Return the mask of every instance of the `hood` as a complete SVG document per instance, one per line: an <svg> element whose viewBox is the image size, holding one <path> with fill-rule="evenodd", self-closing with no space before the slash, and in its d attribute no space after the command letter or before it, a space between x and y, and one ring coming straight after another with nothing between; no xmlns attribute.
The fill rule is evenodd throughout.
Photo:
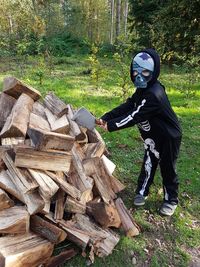
<svg viewBox="0 0 200 267"><path fill-rule="evenodd" d="M145 52L147 53L153 58L154 62L154 69L152 78L148 83L148 84L147 88L156 82L159 76L160 72L160 58L158 54L155 49L151 48L147 48L149 49L145 49L138 52L137 54L141 52ZM132 74L132 68L133 60L132 60L130 68L130 74L132 82L134 82ZM134 55L133 59L135 57Z"/></svg>

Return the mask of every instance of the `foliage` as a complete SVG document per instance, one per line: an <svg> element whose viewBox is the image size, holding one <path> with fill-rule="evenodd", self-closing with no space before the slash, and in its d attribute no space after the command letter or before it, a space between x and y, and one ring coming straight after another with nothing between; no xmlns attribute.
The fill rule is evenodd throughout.
<svg viewBox="0 0 200 267"><path fill-rule="evenodd" d="M103 69L103 67L100 62L98 58L99 46L100 45L92 44L91 49L91 55L90 55L88 60L90 65L91 73L91 78L92 82L96 89L99 89L100 87L100 79L101 81L105 73Z"/></svg>

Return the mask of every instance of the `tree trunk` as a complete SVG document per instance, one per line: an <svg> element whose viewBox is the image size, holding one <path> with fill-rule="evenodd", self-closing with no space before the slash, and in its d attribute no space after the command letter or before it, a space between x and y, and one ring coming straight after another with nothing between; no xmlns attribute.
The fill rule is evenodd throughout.
<svg viewBox="0 0 200 267"><path fill-rule="evenodd" d="M120 34L120 27L121 15L120 17L121 11L121 0L117 0L116 11L116 41Z"/></svg>
<svg viewBox="0 0 200 267"><path fill-rule="evenodd" d="M113 44L113 39L114 25L114 7L115 1L113 0L110 1L111 9L111 20L110 35L110 44Z"/></svg>

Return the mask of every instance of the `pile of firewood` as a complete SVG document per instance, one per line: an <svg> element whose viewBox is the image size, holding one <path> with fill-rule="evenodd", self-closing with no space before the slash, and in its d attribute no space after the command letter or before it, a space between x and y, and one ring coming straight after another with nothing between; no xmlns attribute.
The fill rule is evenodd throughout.
<svg viewBox="0 0 200 267"><path fill-rule="evenodd" d="M66 104L52 93L48 93L43 100L38 91L26 85L15 78L9 77L4 80L3 91L0 95L0 201L0 266L11 267L19 267L58 266L76 254L78 249L68 249L55 256L51 256L55 245L67 240L71 241L79 247L82 252L89 249L89 258L93 263L95 255L102 257L109 255L119 240L119 235L110 228L122 228L128 236L134 236L139 234L138 228L122 201L116 194L124 189L124 185L112 174L116 166L107 157L105 143L96 129L92 131L78 126L72 119L74 111L70 104Z"/></svg>

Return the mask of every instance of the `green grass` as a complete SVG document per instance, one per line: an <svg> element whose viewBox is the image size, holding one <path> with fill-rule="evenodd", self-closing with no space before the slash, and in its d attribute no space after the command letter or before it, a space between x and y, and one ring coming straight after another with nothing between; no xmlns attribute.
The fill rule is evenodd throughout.
<svg viewBox="0 0 200 267"><path fill-rule="evenodd" d="M101 130L99 130L103 137L111 154L110 158L117 165L116 176L126 185L126 189L120 194L128 208L132 209L134 219L140 226L142 231L140 235L133 239L125 238L121 232L121 240L114 250L113 254L103 259L95 258L94 267L102 266L111 267L133 266L131 261L133 256L136 258L136 266L144 266L159 267L170 266L183 267L188 265L192 255L189 255L189 251L196 250L200 245L200 162L200 105L200 83L192 85L196 92L195 96L187 97L181 89L183 80L187 83L185 74L181 72L177 73L164 68L161 75L161 80L165 85L170 101L180 120L183 130L183 138L180 155L177 165L177 168L180 180L180 191L179 196L180 202L175 215L171 218L164 218L157 214L162 200L162 194L161 189L162 185L159 170L156 175L154 184L151 189L151 193L144 208L136 209L132 206L134 192L143 156L143 145L139 137L139 133L136 127L131 128L113 133L106 133ZM95 89L90 76L82 73L90 67L86 56L76 55L72 57L58 59L54 59L55 64L51 74L42 64L42 70L44 75L41 86L36 73L37 68L41 68L38 58L28 58L26 64L20 69L18 64L14 60L10 65L8 61L0 63L1 74L0 77L1 88L4 76L13 75L38 89L44 95L49 91L53 91L62 99L67 103L71 103L76 108L84 106L98 117L104 113L117 105L122 101L116 92L121 90L119 86L119 69L110 58L105 58L101 59L105 74L100 83L102 88ZM77 256L65 265L71 267L86 266L86 258L81 256Z"/></svg>

